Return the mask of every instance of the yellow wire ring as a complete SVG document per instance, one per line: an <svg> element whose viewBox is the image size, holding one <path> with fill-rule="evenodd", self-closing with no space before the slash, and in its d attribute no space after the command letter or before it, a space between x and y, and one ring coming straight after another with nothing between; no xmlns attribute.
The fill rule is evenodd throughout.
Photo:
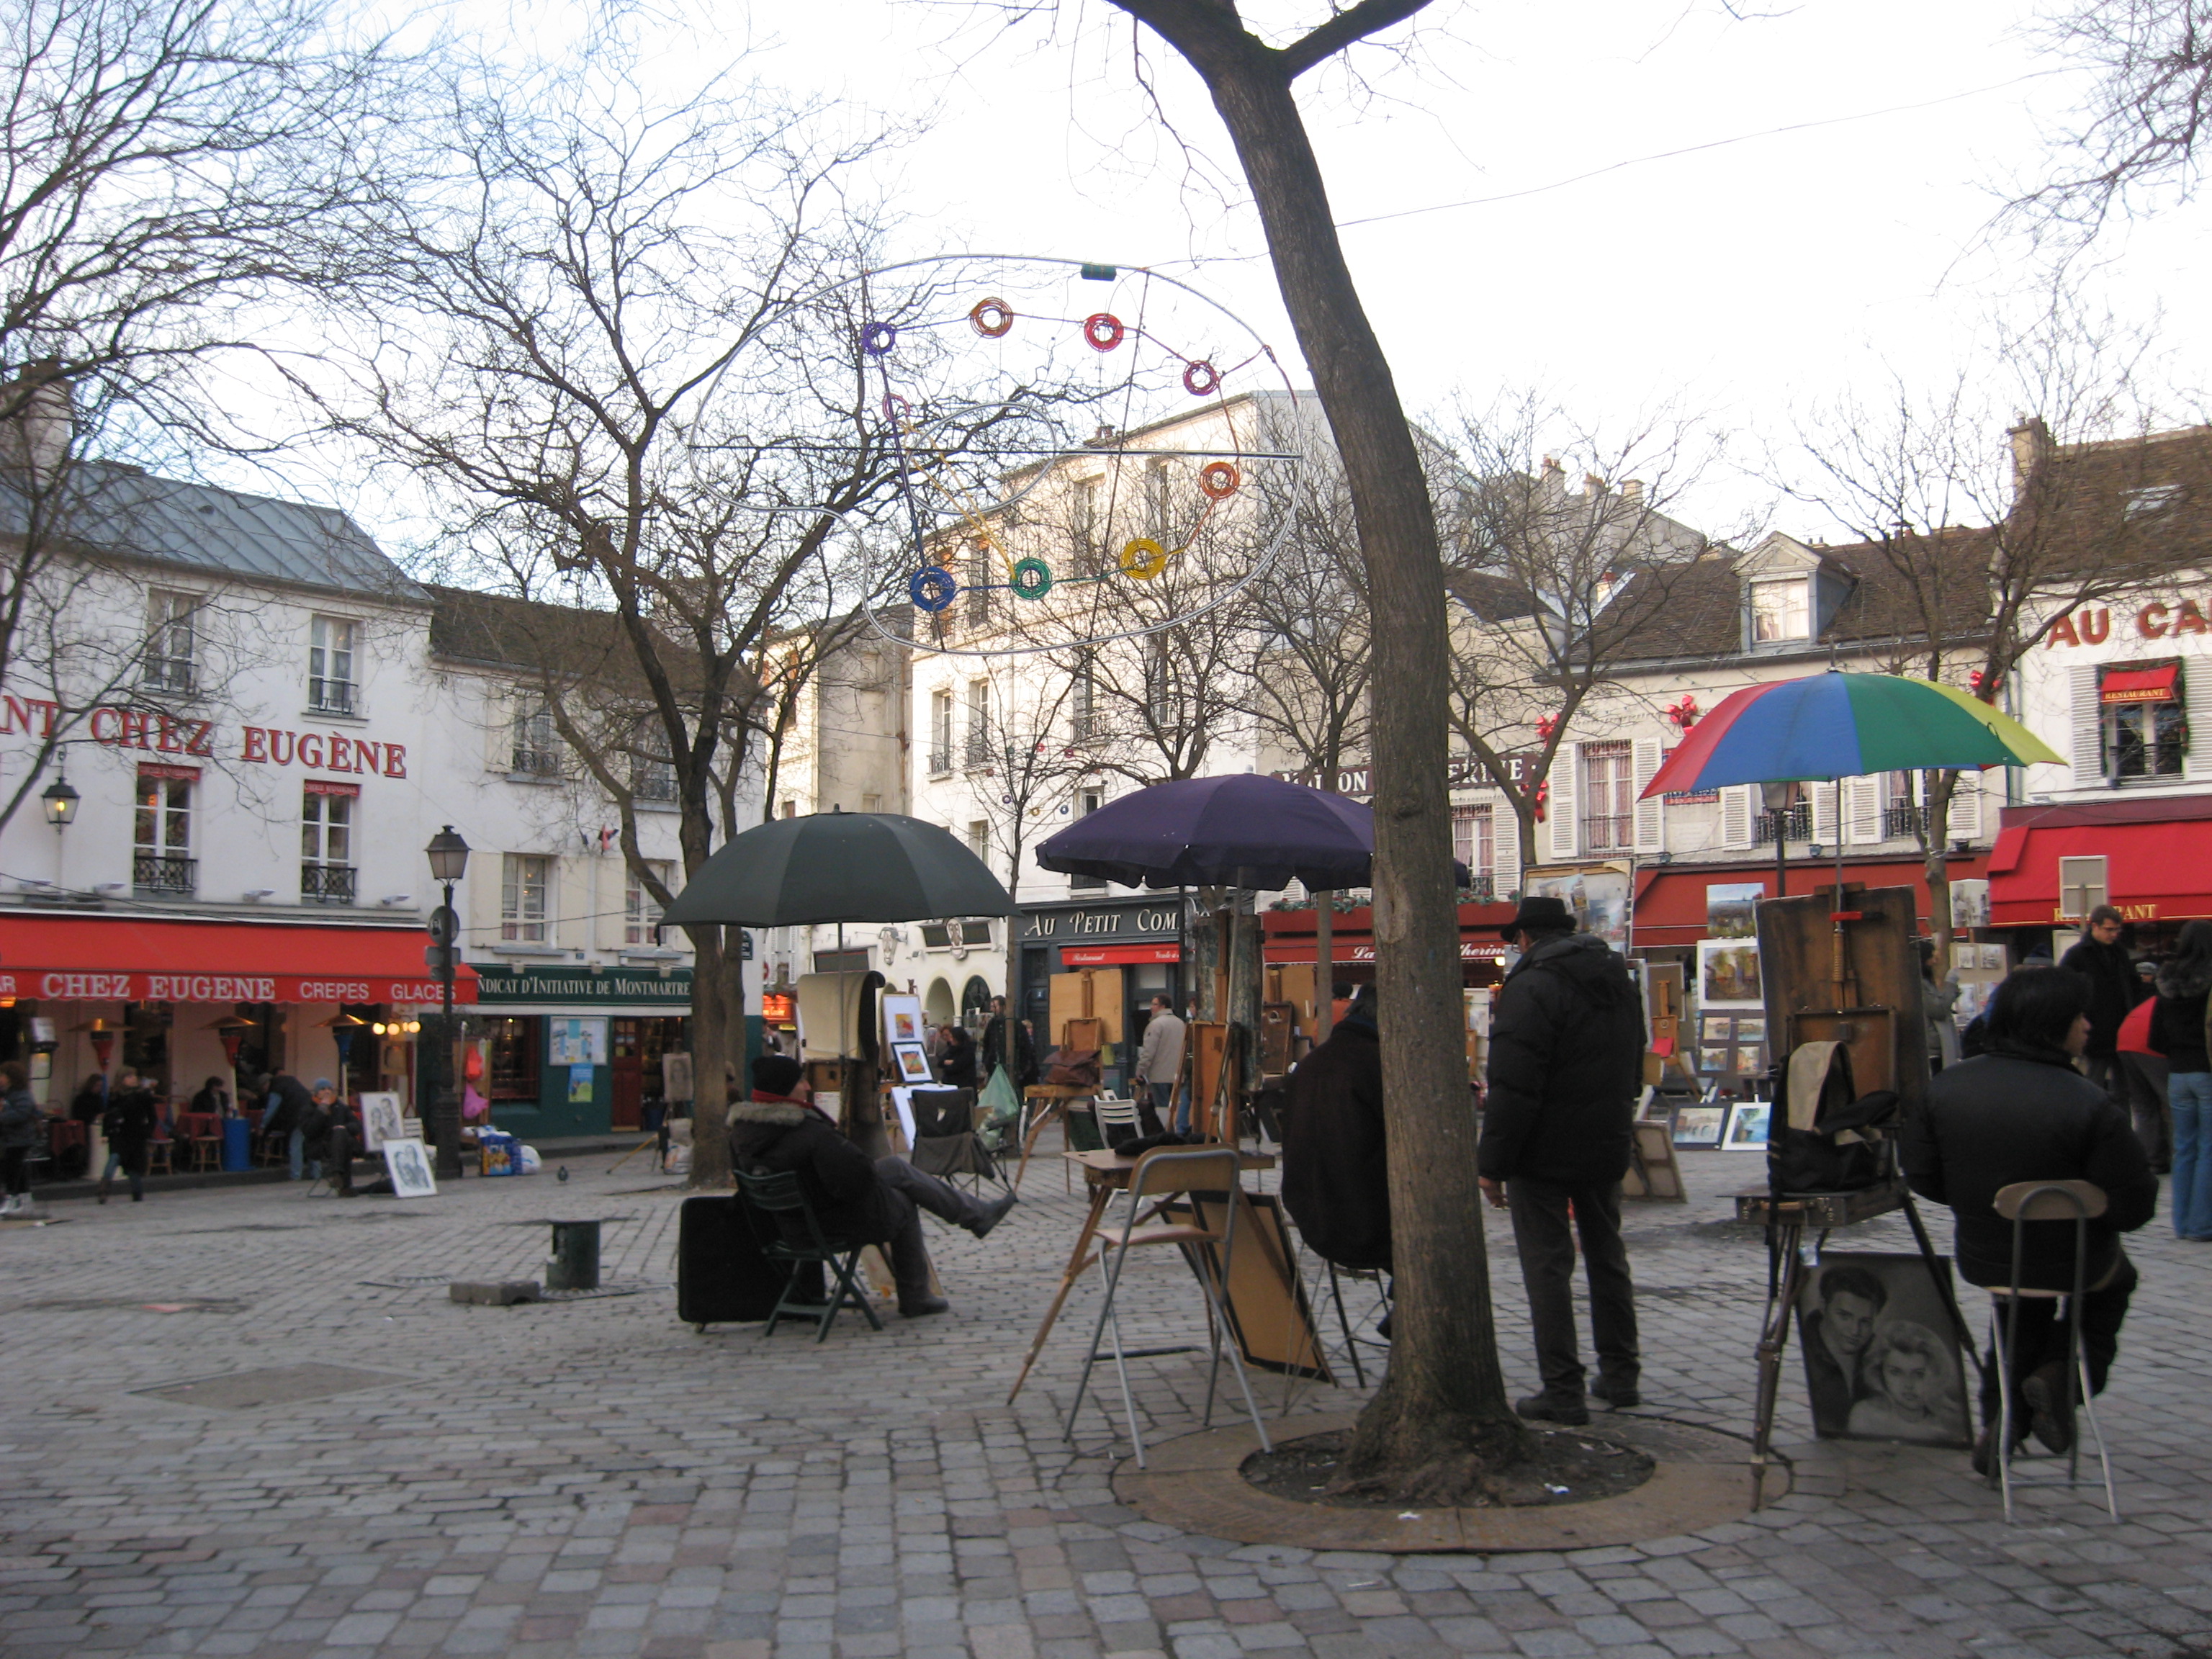
<svg viewBox="0 0 2212 1659"><path fill-rule="evenodd" d="M1148 580L1158 577L1165 568L1169 557L1168 550L1158 541L1146 537L1131 540L1124 548L1120 568L1122 574L1138 580Z"/></svg>
<svg viewBox="0 0 2212 1659"><path fill-rule="evenodd" d="M1235 494L1241 485L1241 473L1235 465L1226 461L1218 460L1210 463L1200 470L1199 478L1200 490L1209 500L1222 501Z"/></svg>
<svg viewBox="0 0 2212 1659"><path fill-rule="evenodd" d="M1002 299L994 296L981 301L969 313L969 320L977 334L987 338L1000 338L1009 332L1015 317L1014 312Z"/></svg>

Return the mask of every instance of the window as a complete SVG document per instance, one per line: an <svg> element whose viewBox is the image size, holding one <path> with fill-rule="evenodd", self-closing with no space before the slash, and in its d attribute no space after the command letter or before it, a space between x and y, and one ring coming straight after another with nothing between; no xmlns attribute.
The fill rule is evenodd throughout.
<svg viewBox="0 0 2212 1659"><path fill-rule="evenodd" d="M989 729L989 682L978 678L970 682L968 688L966 764L972 769L990 765L992 758Z"/></svg>
<svg viewBox="0 0 2212 1659"><path fill-rule="evenodd" d="M780 817L786 820L796 818L796 803L794 799L786 799L780 805Z"/></svg>
<svg viewBox="0 0 2212 1659"><path fill-rule="evenodd" d="M308 703L312 711L351 714L356 711L357 689L355 669L356 624L350 620L319 616L312 617L308 672Z"/></svg>
<svg viewBox="0 0 2212 1659"><path fill-rule="evenodd" d="M988 820L973 820L969 823L967 838L969 849L980 859L988 859L989 852L989 825Z"/></svg>
<svg viewBox="0 0 2212 1659"><path fill-rule="evenodd" d="M624 944L633 946L658 945L661 911L645 884L645 877L634 868L627 871L624 902ZM648 861L651 874L665 887L670 882L672 867L668 861Z"/></svg>
<svg viewBox="0 0 2212 1659"><path fill-rule="evenodd" d="M874 793L864 793L861 797L861 811L865 813L874 814L881 811L881 795Z"/></svg>
<svg viewBox="0 0 2212 1659"><path fill-rule="evenodd" d="M941 690L933 693L930 733L929 768L932 775L945 775L952 770L952 757L954 720L954 694L949 690Z"/></svg>
<svg viewBox="0 0 2212 1659"><path fill-rule="evenodd" d="M1469 870L1473 888L1486 891L1492 884L1496 867L1492 809L1489 805L1456 805L1452 807L1453 857Z"/></svg>
<svg viewBox="0 0 2212 1659"><path fill-rule="evenodd" d="M1809 639L1811 635L1809 608L1809 582L1802 578L1788 580L1757 582L1751 586L1753 643L1763 643Z"/></svg>
<svg viewBox="0 0 2212 1659"><path fill-rule="evenodd" d="M197 860L191 855L191 835L196 770L178 767L149 766L141 768L137 781L134 841L133 884L138 891L190 893L196 890Z"/></svg>
<svg viewBox="0 0 2212 1659"><path fill-rule="evenodd" d="M358 787L310 781L304 786L301 817L301 899L303 902L352 903L356 896L356 872L351 857Z"/></svg>
<svg viewBox="0 0 2212 1659"><path fill-rule="evenodd" d="M501 939L506 942L542 944L550 942L550 929L548 919L548 902L552 860L549 856L508 854L503 855L501 892Z"/></svg>
<svg viewBox="0 0 2212 1659"><path fill-rule="evenodd" d="M1079 574L1089 575L1098 574L1101 531L1099 507L1102 477L1094 477L1075 481L1072 501L1073 562Z"/></svg>
<svg viewBox="0 0 2212 1659"><path fill-rule="evenodd" d="M1148 533L1165 546L1172 548L1177 539L1171 520L1172 502L1168 459L1156 457L1148 463L1146 476Z"/></svg>
<svg viewBox="0 0 2212 1659"><path fill-rule="evenodd" d="M1809 841L1812 834L1811 803L1802 783L1789 784L1789 805L1778 811L1764 807L1756 785L1753 788L1753 800L1758 815L1753 844L1773 845L1778 829L1787 840Z"/></svg>
<svg viewBox="0 0 2212 1659"><path fill-rule="evenodd" d="M510 1017L491 1020L489 1037L489 1098L493 1103L507 1102L538 1103L539 1092L538 1050L543 1041L541 1017Z"/></svg>
<svg viewBox="0 0 2212 1659"><path fill-rule="evenodd" d="M1926 808L1921 802L1920 775L1911 770L1892 771L1883 775L1884 793L1882 833L1885 839L1921 835L1927 826Z"/></svg>
<svg viewBox="0 0 2212 1659"><path fill-rule="evenodd" d="M981 627L988 623L989 617L990 584L994 577L991 544L988 540L979 539L970 546L964 583L967 592L967 613L970 625Z"/></svg>
<svg viewBox="0 0 2212 1659"><path fill-rule="evenodd" d="M971 918L921 923L921 932L924 946L933 949L945 949L963 945L975 948L988 948L994 942L992 918Z"/></svg>
<svg viewBox="0 0 2212 1659"><path fill-rule="evenodd" d="M2155 665L2107 667L2100 673L2100 702L2105 776L2114 781L2177 777L2182 774L2188 735L2179 664L2170 662Z"/></svg>
<svg viewBox="0 0 2212 1659"><path fill-rule="evenodd" d="M640 720L635 730L631 758L631 793L640 801L673 802L678 799L676 772L670 757L668 733L656 720Z"/></svg>
<svg viewBox="0 0 2212 1659"><path fill-rule="evenodd" d="M1632 849L1634 843L1634 795L1632 744L1623 741L1581 744L1583 799L1583 847L1591 852Z"/></svg>
<svg viewBox="0 0 2212 1659"><path fill-rule="evenodd" d="M1076 810L1077 817L1086 817L1100 809L1103 803L1103 792L1093 790L1081 791L1077 799ZM1070 878L1071 889L1079 890L1103 890L1109 884L1104 878L1089 875L1074 875Z"/></svg>
<svg viewBox="0 0 2212 1659"><path fill-rule="evenodd" d="M513 727L510 753L510 771L515 774L544 777L556 775L560 769L559 741L551 710L544 704L529 704L519 710Z"/></svg>
<svg viewBox="0 0 2212 1659"><path fill-rule="evenodd" d="M2130 520L2162 515L2179 503L2184 491L2179 484L2166 483L2133 488L2124 492L2124 516Z"/></svg>
<svg viewBox="0 0 2212 1659"><path fill-rule="evenodd" d="M1094 667L1087 659L1079 664L1073 677L1070 695L1072 736L1079 742L1100 735L1102 727L1097 705L1097 685Z"/></svg>
<svg viewBox="0 0 2212 1659"><path fill-rule="evenodd" d="M200 603L197 595L159 589L149 591L148 634L142 667L142 684L150 691L189 694L195 690L195 619Z"/></svg>

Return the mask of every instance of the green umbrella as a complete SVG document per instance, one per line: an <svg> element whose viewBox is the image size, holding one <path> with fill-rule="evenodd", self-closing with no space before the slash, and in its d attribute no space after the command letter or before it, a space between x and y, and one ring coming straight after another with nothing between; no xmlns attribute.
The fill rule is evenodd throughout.
<svg viewBox="0 0 2212 1659"><path fill-rule="evenodd" d="M945 830L915 818L896 814L834 812L772 820L734 837L701 867L666 910L667 924L710 923L761 927L1010 915L1013 898L978 857Z"/></svg>

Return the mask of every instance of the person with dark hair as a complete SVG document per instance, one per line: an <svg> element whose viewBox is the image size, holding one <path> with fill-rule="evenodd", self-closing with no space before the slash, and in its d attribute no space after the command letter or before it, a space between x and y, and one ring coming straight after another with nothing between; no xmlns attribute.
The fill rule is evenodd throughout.
<svg viewBox="0 0 2212 1659"><path fill-rule="evenodd" d="M28 1086L28 1068L20 1060L0 1062L0 1089L4 1089L4 1100L0 1100L0 1186L4 1186L4 1201L0 1201L0 1216L13 1214L27 1207L29 1203L27 1168L29 1158L46 1128L46 1115L36 1103Z"/></svg>
<svg viewBox="0 0 2212 1659"><path fill-rule="evenodd" d="M1588 1279L1599 1376L1589 1394L1617 1408L1639 1404L1640 1353L1632 1278L1620 1233L1621 1181L1630 1164L1634 1107L1642 1086L1644 1022L1638 992L1622 959L1596 934L1576 932L1573 915L1557 896L1529 896L1499 934L1522 945L1496 999L1492 1018L1487 1097L1477 1152L1480 1188L1492 1206L1510 1209L1531 1312L1542 1391L1515 1405L1522 1418L1578 1425L1589 1420L1571 1297L1577 1232Z"/></svg>
<svg viewBox="0 0 2212 1659"><path fill-rule="evenodd" d="M296 1182L303 1178L306 1158L306 1126L313 1109L313 1101L307 1088L290 1072L279 1070L264 1081L264 1113L258 1127L264 1139L281 1136L287 1151L290 1179Z"/></svg>
<svg viewBox="0 0 2212 1659"><path fill-rule="evenodd" d="M2080 1318L2091 1391L2102 1392L2118 1350L2118 1338L2137 1276L2118 1236L2145 1225L2155 1211L2158 1185L2124 1111L2071 1063L2089 1038L2094 989L2083 975L2062 968L2024 966L2001 983L1989 1009L1990 1052L1948 1068L1930 1083L1924 1109L1907 1116L1900 1138L1900 1163L1913 1191L1954 1211L1955 1261L1968 1284L2001 1289L2013 1283L2014 1224L1996 1212L1995 1195L2006 1186L2025 1182L2086 1180L2104 1189L2107 1212L2088 1224L2087 1285ZM2071 1447L2074 1425L2065 1408L2065 1336L2057 1297L2021 1297L2013 1375L2002 1379L1992 1349L1981 1396L1984 1425L1974 1455L1974 1468L1984 1474L1991 1468L2002 1387L2010 1386L2027 1408L2015 1418L2054 1452ZM2075 1276L2075 1224L2054 1221L2027 1224L2020 1283L2026 1289L2071 1291ZM2008 1313L2001 1297L1996 1318Z"/></svg>
<svg viewBox="0 0 2212 1659"><path fill-rule="evenodd" d="M1282 1142L1282 1196L1305 1243L1323 1259L1344 1268L1389 1270L1393 1263L1382 1074L1374 986L1364 986L1328 1037L1297 1065L1289 1078L1289 1107Z"/></svg>
<svg viewBox="0 0 2212 1659"><path fill-rule="evenodd" d="M1034 1043L1026 1021L1007 1019L1005 997L991 999L989 1018L983 1034L981 1076L987 1080L998 1069L1005 1066L1011 1081L1018 1090L1036 1084L1039 1075ZM1015 1064L1007 1065L1006 1051L1009 1025L1013 1030Z"/></svg>
<svg viewBox="0 0 2212 1659"><path fill-rule="evenodd" d="M1170 998L1164 991L1151 998L1137 1060L1132 1074L1133 1091L1145 1091L1137 1096L1141 1123L1146 1134L1160 1134L1166 1121L1174 1121L1174 1100L1182 1074L1186 1026L1173 1012ZM1188 1121L1188 1111L1175 1127L1181 1130Z"/></svg>
<svg viewBox="0 0 2212 1659"><path fill-rule="evenodd" d="M160 1123L154 1096L141 1082L137 1072L127 1069L121 1073L100 1127L108 1149L108 1158L97 1188L98 1202L105 1205L118 1168L125 1174L133 1202L142 1201L150 1147Z"/></svg>
<svg viewBox="0 0 2212 1659"><path fill-rule="evenodd" d="M232 1115L232 1105L229 1092L220 1077L212 1075L207 1078L203 1086L192 1097L191 1109L193 1113L225 1117Z"/></svg>
<svg viewBox="0 0 2212 1659"><path fill-rule="evenodd" d="M1931 1074L1960 1058L1959 1031L1953 1014L1961 990L1955 973L1937 978L1935 940L1925 937L1916 941L1921 969L1921 988L1929 1065Z"/></svg>
<svg viewBox="0 0 2212 1659"><path fill-rule="evenodd" d="M1816 1289L1820 1308L1801 1317L1801 1338L1805 1354L1815 1431L1839 1435L1847 1430L1852 1409L1866 1395L1863 1367L1878 1318L1887 1301L1887 1291L1877 1276L1863 1267L1844 1266L1823 1268Z"/></svg>
<svg viewBox="0 0 2212 1659"><path fill-rule="evenodd" d="M943 1027L939 1076L945 1086L973 1089L978 1087L977 1046L964 1027L954 1021Z"/></svg>
<svg viewBox="0 0 2212 1659"><path fill-rule="evenodd" d="M2212 1242L2212 1058L2208 1058L2207 1026L2208 1000L2212 1000L2212 921L2198 920L2184 924L2174 956L2157 978L2157 999L2151 1021L2150 1044L2168 1060L2167 1097L2172 1119L2171 1218L2178 1237L2194 1242Z"/></svg>
<svg viewBox="0 0 2212 1659"><path fill-rule="evenodd" d="M1348 1015L1356 1000L1355 986L1346 981L1334 981L1331 988L1331 1030Z"/></svg>
<svg viewBox="0 0 2212 1659"><path fill-rule="evenodd" d="M2087 933L2058 959L2057 966L2085 976L2092 988L2089 1036L2082 1053L2085 1073L2124 1109L2128 1086L2117 1054L2119 1029L2135 1004L2133 964L2126 947L2119 942L2124 921L2117 908L2105 903L2091 909Z"/></svg>
<svg viewBox="0 0 2212 1659"><path fill-rule="evenodd" d="M799 1061L783 1055L761 1055L752 1062L750 1099L730 1109L729 1141L733 1162L743 1170L796 1174L824 1231L832 1240L888 1246L900 1314L915 1318L945 1312L951 1304L930 1292L931 1267L919 1216L921 1210L984 1238L1018 1201L1012 1192L987 1204L896 1157L870 1160L812 1101Z"/></svg>

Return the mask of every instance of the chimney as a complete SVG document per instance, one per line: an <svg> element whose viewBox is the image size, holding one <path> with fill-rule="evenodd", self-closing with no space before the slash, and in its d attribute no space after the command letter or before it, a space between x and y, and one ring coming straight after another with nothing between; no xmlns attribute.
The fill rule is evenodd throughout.
<svg viewBox="0 0 2212 1659"><path fill-rule="evenodd" d="M1607 486L1604 480L1595 473L1586 473L1583 481L1585 495L1593 497L1604 495L1607 492Z"/></svg>
<svg viewBox="0 0 2212 1659"><path fill-rule="evenodd" d="M1556 496L1565 494L1564 470L1557 458L1547 454L1542 458L1538 483L1540 493L1547 496Z"/></svg>
<svg viewBox="0 0 2212 1659"><path fill-rule="evenodd" d="M2021 414L2008 432L2014 459L2013 481L2015 505L2026 491L2031 477L2037 468L2050 459L2055 447L2049 428L2041 416Z"/></svg>
<svg viewBox="0 0 2212 1659"><path fill-rule="evenodd" d="M1624 481L1621 489L1623 495L1632 503L1642 501L1644 488L1644 481L1631 478Z"/></svg>
<svg viewBox="0 0 2212 1659"><path fill-rule="evenodd" d="M53 484L69 451L73 434L73 400L58 360L31 361L0 389L0 463L30 474L33 486Z"/></svg>

